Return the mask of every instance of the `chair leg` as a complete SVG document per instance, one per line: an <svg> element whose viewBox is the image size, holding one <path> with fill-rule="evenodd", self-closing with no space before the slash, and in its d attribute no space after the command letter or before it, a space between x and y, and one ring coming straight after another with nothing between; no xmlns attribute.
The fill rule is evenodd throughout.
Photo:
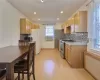
<svg viewBox="0 0 100 80"><path fill-rule="evenodd" d="M35 74L33 72L33 79L35 80Z"/></svg>
<svg viewBox="0 0 100 80"><path fill-rule="evenodd" d="M28 70L27 75L27 80L30 80L30 74Z"/></svg>
<svg viewBox="0 0 100 80"><path fill-rule="evenodd" d="M32 67L33 79L35 80L34 68L34 65L32 63Z"/></svg>
<svg viewBox="0 0 100 80"><path fill-rule="evenodd" d="M20 80L20 73L18 73L18 80Z"/></svg>
<svg viewBox="0 0 100 80"><path fill-rule="evenodd" d="M22 71L22 80L24 80L24 71Z"/></svg>

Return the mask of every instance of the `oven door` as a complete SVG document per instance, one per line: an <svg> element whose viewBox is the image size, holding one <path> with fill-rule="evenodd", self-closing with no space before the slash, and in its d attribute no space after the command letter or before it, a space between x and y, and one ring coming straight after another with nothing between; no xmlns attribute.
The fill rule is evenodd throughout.
<svg viewBox="0 0 100 80"><path fill-rule="evenodd" d="M60 41L60 54L63 59L65 58L64 52L65 54L64 49L64 42L62 41Z"/></svg>

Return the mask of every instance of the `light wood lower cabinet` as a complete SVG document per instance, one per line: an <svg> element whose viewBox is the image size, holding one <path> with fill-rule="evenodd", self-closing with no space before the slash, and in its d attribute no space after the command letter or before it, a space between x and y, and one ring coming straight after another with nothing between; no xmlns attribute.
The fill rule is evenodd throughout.
<svg viewBox="0 0 100 80"><path fill-rule="evenodd" d="M67 50L68 54L68 63L72 64L71 63L71 53L70 55L71 51L70 47L69 45Z"/></svg>
<svg viewBox="0 0 100 80"><path fill-rule="evenodd" d="M65 48L65 58L70 65L71 67L76 68L83 68L83 55L85 50L86 52L86 46L78 45L67 45L66 43Z"/></svg>
<svg viewBox="0 0 100 80"><path fill-rule="evenodd" d="M68 60L68 49L67 51L68 47L67 49L68 45L66 43L65 48L65 59Z"/></svg>

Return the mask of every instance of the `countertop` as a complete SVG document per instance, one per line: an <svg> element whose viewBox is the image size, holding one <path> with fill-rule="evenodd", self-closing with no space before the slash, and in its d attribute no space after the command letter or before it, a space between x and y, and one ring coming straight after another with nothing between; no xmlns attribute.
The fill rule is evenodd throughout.
<svg viewBox="0 0 100 80"><path fill-rule="evenodd" d="M87 42L86 41L78 42L71 42L65 41L65 44L72 45L87 45Z"/></svg>

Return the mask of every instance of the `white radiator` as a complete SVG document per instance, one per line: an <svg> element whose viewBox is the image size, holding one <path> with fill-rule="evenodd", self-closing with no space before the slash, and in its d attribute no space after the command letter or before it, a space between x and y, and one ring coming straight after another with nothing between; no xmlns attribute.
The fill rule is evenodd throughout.
<svg viewBox="0 0 100 80"><path fill-rule="evenodd" d="M93 58L91 56L85 55L85 68L98 80L100 80L100 61Z"/></svg>

